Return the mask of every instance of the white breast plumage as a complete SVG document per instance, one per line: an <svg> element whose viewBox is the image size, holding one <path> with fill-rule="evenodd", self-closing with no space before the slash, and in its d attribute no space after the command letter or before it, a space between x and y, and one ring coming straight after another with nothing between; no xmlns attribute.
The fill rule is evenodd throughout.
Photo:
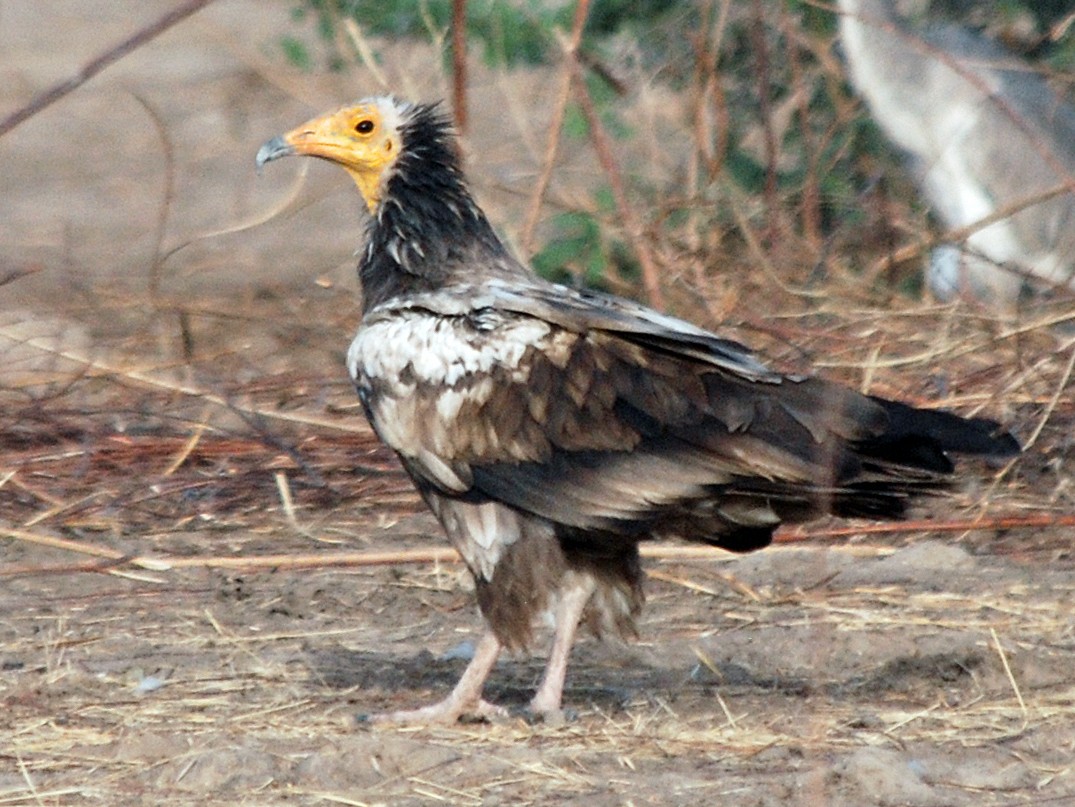
<svg viewBox="0 0 1075 807"><path fill-rule="evenodd" d="M494 367L526 372L519 364L526 349L548 337L552 328L548 323L528 318L501 318L492 329L485 312L478 327L465 316L446 317L418 310L395 311L389 316L371 315L359 330L348 351L348 367L353 381L375 380L399 396L410 394L418 384L452 388L473 375L489 373ZM525 381L525 376L512 380Z"/></svg>
<svg viewBox="0 0 1075 807"><path fill-rule="evenodd" d="M348 352L348 367L368 409L373 425L381 439L403 456L417 462L445 489L462 493L470 485L465 459L476 451L497 447L500 439L493 421L462 421L465 410L476 416L492 398L497 384L527 384L532 364L526 357L532 350L564 352L572 337L541 320L486 309L466 314L442 315L420 308L388 308L368 314Z"/></svg>

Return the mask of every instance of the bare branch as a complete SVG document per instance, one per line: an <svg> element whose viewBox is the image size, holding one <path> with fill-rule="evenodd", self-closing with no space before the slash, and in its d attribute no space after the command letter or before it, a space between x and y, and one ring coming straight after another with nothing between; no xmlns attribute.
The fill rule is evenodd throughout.
<svg viewBox="0 0 1075 807"><path fill-rule="evenodd" d="M54 85L36 96L24 106L0 121L0 137L73 91L108 67L207 5L214 0L188 0L126 39L110 48L89 62L75 75Z"/></svg>

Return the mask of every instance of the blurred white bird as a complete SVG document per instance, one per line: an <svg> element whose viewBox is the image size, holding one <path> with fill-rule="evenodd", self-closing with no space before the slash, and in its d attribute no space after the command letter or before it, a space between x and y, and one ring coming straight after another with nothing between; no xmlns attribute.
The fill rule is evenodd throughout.
<svg viewBox="0 0 1075 807"><path fill-rule="evenodd" d="M839 0L841 36L852 82L887 136L910 155L918 182L938 219L950 230L973 230L958 241L959 249L941 249L931 257L926 279L933 293L943 300L962 293L997 306L1013 306L1027 288L1075 290L1075 110L1032 67L983 37L955 25L933 25L922 31L911 30L893 9L893 0ZM997 220L980 227L976 226L994 216Z"/></svg>

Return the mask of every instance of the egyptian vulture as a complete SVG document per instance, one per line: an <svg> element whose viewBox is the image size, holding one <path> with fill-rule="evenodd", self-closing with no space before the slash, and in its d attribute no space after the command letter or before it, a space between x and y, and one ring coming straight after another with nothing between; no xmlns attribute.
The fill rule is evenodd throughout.
<svg viewBox="0 0 1075 807"><path fill-rule="evenodd" d="M440 107L377 96L321 116L265 143L257 154L258 166L288 155L309 155L339 164L353 177L368 207L367 241L359 262L363 317L346 360L367 418L381 440L392 448L473 576L486 630L459 682L445 700L424 708L375 716L378 721L427 723L504 714L482 698L483 685L503 648L526 649L541 618L552 619L554 633L547 667L528 708L535 718L559 716L568 656L580 624L600 635L631 636L643 599L639 542L676 537L740 552L766 547L776 527L828 514L876 519L898 519L915 496L943 489L952 476L949 454L1013 455L1019 445L995 424L871 397L817 378L781 375L741 345L628 300L548 283L510 254L467 188L452 130Z"/></svg>

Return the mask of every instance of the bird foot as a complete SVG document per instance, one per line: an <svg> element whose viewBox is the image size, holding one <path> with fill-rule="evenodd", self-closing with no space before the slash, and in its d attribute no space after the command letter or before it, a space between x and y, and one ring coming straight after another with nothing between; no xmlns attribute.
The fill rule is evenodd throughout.
<svg viewBox="0 0 1075 807"><path fill-rule="evenodd" d="M357 721L362 724L397 725L450 725L460 722L491 722L508 718L509 712L505 708L481 699L471 703L461 703L456 699L449 697L437 703L418 709L359 715Z"/></svg>

